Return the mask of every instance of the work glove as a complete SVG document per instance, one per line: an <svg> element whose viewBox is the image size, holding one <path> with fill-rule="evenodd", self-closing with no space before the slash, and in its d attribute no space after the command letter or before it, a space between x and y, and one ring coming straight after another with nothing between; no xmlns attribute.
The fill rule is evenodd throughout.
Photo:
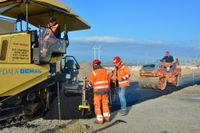
<svg viewBox="0 0 200 133"><path fill-rule="evenodd" d="M87 91L91 91L93 89L93 85L91 83L87 83L89 84L86 84L85 88Z"/></svg>

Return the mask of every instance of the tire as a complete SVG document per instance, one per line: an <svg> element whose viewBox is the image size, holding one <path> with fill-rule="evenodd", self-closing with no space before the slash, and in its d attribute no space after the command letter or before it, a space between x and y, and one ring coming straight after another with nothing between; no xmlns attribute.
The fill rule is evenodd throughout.
<svg viewBox="0 0 200 133"><path fill-rule="evenodd" d="M178 87L180 84L180 76L178 75L177 74L175 82L175 86Z"/></svg>
<svg viewBox="0 0 200 133"><path fill-rule="evenodd" d="M167 82L165 78L160 78L159 81L159 88L160 90L164 90L166 88L167 84Z"/></svg>

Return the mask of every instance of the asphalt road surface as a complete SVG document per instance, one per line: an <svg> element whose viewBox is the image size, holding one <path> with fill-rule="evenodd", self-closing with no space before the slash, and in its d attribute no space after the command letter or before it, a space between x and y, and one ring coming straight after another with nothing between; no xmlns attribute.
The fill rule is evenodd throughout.
<svg viewBox="0 0 200 133"><path fill-rule="evenodd" d="M188 75L185 75L181 77L180 81L180 85L177 87L170 85L167 86L165 90L159 90L148 88L139 88L138 83L136 82L132 82L130 87L128 89L127 87L126 97L127 101L127 105L130 106L147 100L152 99L159 97L163 95L166 95L171 93L175 91L177 91L183 89L188 86L190 86L194 84L199 84L200 82L200 75L198 74L192 74ZM114 110L119 109L120 106L118 97L117 96L116 101L113 101L113 108Z"/></svg>

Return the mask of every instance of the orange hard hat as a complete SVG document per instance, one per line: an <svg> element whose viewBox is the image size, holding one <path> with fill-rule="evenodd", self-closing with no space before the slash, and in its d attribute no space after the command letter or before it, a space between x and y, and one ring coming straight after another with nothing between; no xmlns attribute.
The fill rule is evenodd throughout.
<svg viewBox="0 0 200 133"><path fill-rule="evenodd" d="M92 64L93 66L98 64L102 62L101 61L97 59L93 60Z"/></svg>
<svg viewBox="0 0 200 133"><path fill-rule="evenodd" d="M115 64L119 63L120 61L121 63L121 58L119 56L115 56L117 57L114 57L113 62Z"/></svg>

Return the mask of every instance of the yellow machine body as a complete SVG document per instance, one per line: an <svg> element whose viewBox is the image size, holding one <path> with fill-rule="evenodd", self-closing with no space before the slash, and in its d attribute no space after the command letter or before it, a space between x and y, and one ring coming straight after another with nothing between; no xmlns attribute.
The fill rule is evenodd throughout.
<svg viewBox="0 0 200 133"><path fill-rule="evenodd" d="M47 79L49 75L49 66L47 65L41 66L43 65L25 64L1 64L0 67L0 97L5 96L12 96L17 94Z"/></svg>
<svg viewBox="0 0 200 133"><path fill-rule="evenodd" d="M3 64L19 64L21 63L26 64L30 64L31 62L31 49L30 38L30 34L29 34L25 32L21 33L16 33L10 34L0 35L0 63Z"/></svg>
<svg viewBox="0 0 200 133"><path fill-rule="evenodd" d="M67 81L66 76L67 72L60 65L62 60L66 53L67 46L69 45L68 36L68 32L91 28L78 14L65 4L57 0L0 0L0 15L1 15L15 19L16 22L20 23L20 32L17 33L8 31L0 35L0 109L0 122L5 123L6 127L11 123L28 121L36 118L43 117L49 113L57 106L54 106L56 98L60 99L60 93L63 94L62 89L64 88L63 84ZM49 31L50 29L43 26L48 25L50 16L55 16L63 34L63 37L49 36L49 34L42 34L45 30ZM29 25L31 24L39 29L29 30ZM48 35L53 41L54 40L52 44L45 39ZM23 21L26 21L26 30L24 31ZM86 106L81 106L80 108L90 108ZM0 128L4 126L0 124ZM47 53L44 54L45 49ZM67 104L63 103L61 104L65 105ZM6 25L1 25L2 27ZM43 47L47 45L48 47Z"/></svg>

